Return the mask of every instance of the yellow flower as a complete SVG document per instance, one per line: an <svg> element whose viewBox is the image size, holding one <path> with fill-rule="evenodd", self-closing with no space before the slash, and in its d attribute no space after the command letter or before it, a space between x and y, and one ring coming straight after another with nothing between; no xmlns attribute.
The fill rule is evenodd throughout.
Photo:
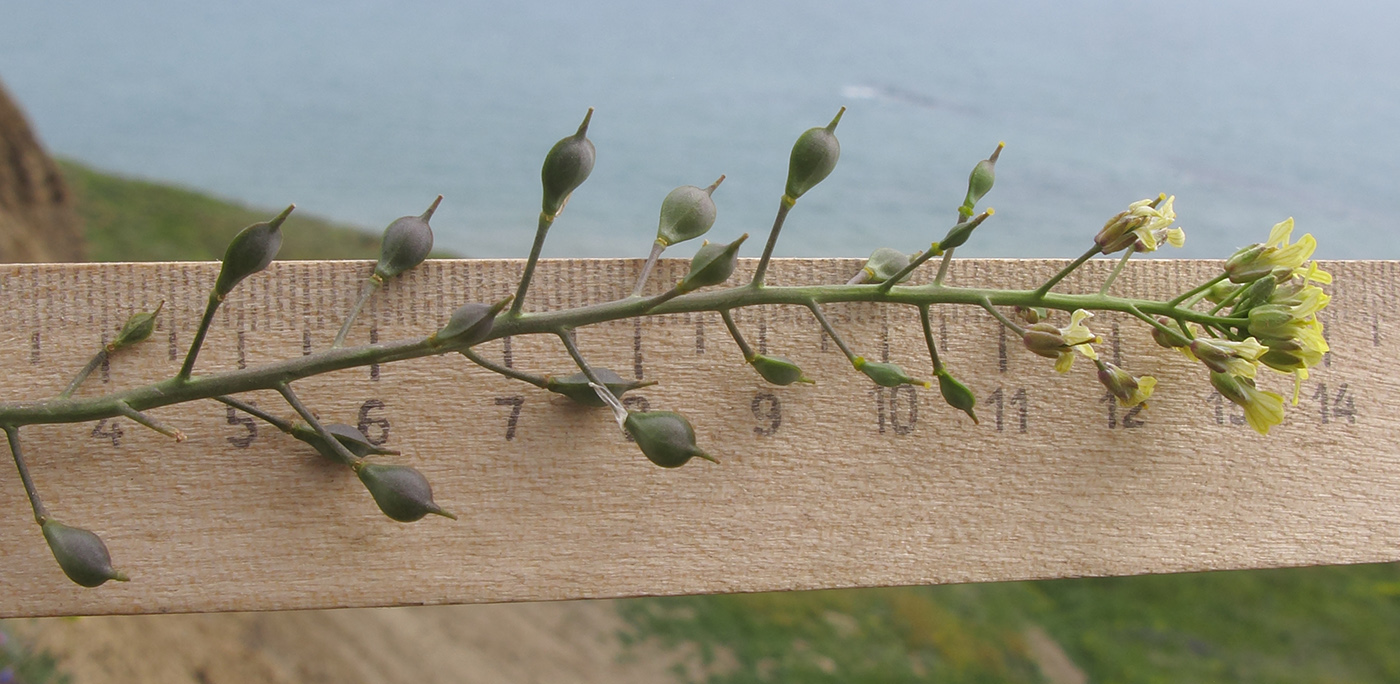
<svg viewBox="0 0 1400 684"><path fill-rule="evenodd" d="M1145 403L1151 394L1157 381L1151 376L1135 377L1114 364L1096 360L1098 368L1098 379L1118 400L1119 404L1124 407L1130 407Z"/></svg>
<svg viewBox="0 0 1400 684"><path fill-rule="evenodd" d="M1097 355L1091 344L1102 342L1101 338L1093 334L1083 322L1093 314L1081 309L1072 312L1070 326L1061 329L1047 323L1038 323L1029 327L1023 335L1023 344L1031 351L1044 357L1056 359L1055 370L1061 373L1069 372L1076 352L1096 361Z"/></svg>
<svg viewBox="0 0 1400 684"><path fill-rule="evenodd" d="M1165 231L1177 219L1173 208L1174 196L1159 195L1157 199L1145 199L1132 203L1127 210L1118 214L1108 221L1095 238L1103 254L1109 254L1132 247L1138 251L1149 252L1157 249L1159 241L1158 232L1176 246L1184 243L1184 233L1178 229L1174 235Z"/></svg>
<svg viewBox="0 0 1400 684"><path fill-rule="evenodd" d="M1233 375L1251 378L1255 377L1260 358L1268 349L1255 338L1250 337L1243 341L1236 341L1198 337L1192 341L1188 348L1190 352L1188 356L1200 361L1213 371L1229 373Z"/></svg>
<svg viewBox="0 0 1400 684"><path fill-rule="evenodd" d="M1248 425L1261 434L1266 435L1271 427L1282 422L1284 416L1283 397L1275 393L1257 389L1252 379L1235 376L1228 373L1212 372L1210 376L1211 383L1221 395L1244 408Z"/></svg>
<svg viewBox="0 0 1400 684"><path fill-rule="evenodd" d="M1305 234L1295 243L1288 242L1295 224L1291 217L1273 227L1266 242L1241 249L1227 260L1225 267L1231 282L1240 283L1251 282L1271 273L1277 269L1286 269L1306 278L1308 270L1302 269L1302 264L1310 258L1316 249L1316 241L1311 234ZM1314 267L1312 279L1322 283L1330 282L1330 275Z"/></svg>

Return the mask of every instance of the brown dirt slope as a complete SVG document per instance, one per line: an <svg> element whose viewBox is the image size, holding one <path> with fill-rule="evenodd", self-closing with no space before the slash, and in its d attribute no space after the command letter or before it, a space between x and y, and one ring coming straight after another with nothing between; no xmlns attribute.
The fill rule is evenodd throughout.
<svg viewBox="0 0 1400 684"><path fill-rule="evenodd" d="M80 222L69 190L57 166L42 148L23 113L0 83L0 262L81 261L84 256L84 244Z"/></svg>

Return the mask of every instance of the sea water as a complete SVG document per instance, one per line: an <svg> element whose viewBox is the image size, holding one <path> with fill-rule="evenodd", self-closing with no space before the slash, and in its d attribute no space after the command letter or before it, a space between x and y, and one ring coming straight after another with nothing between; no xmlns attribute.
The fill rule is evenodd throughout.
<svg viewBox="0 0 1400 684"><path fill-rule="evenodd" d="M841 164L790 215L779 256L859 256L881 246L920 250L952 224L971 166L1005 140L996 187L983 203L998 210L960 254L990 256L1076 256L1106 219L1136 199L1172 193L1189 241L1179 256L1217 257L1264 237L1272 224L1290 216L1320 239L1319 257L1400 257L1395 207L1400 203L1400 10L1363 1L1238 3L1203 2L690 2L365 2L9 2L0 16L0 77L23 104L51 151L107 170L189 186L260 207L297 203L299 209L377 230L399 215L420 213L439 192L447 197L434 220L440 247L471 256L523 256L529 249L539 205L539 164L552 142L574 131L588 107L596 107L590 134L598 149L597 167L549 235L545 256L642 256L649 249L661 199L677 184L707 185L723 173L713 238L725 241L747 231L756 256L777 208L791 143L806 128L826 124L843 105Z"/></svg>

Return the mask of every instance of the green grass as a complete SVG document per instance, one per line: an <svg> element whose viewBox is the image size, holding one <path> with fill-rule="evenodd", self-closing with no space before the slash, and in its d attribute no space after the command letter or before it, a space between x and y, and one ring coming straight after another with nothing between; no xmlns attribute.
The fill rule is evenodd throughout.
<svg viewBox="0 0 1400 684"><path fill-rule="evenodd" d="M245 226L274 217L283 207L263 209L251 208L178 187L104 173L70 160L59 160L60 168L74 193L78 211L85 226L89 261L219 260L232 236ZM378 258L380 233L304 215L294 212L284 225L284 240L279 260Z"/></svg>
<svg viewBox="0 0 1400 684"><path fill-rule="evenodd" d="M647 599L623 603L624 640L632 644L653 638L672 648L694 643L694 665L683 679L720 684L793 681L814 682L1043 682L1023 636L1030 625L1042 627L1094 683L1391 683L1400 681L1400 564L1371 565L889 589Z"/></svg>

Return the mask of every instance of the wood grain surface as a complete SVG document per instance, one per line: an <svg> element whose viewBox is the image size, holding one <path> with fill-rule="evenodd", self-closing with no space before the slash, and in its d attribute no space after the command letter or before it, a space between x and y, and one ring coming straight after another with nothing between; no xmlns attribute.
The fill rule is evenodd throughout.
<svg viewBox="0 0 1400 684"><path fill-rule="evenodd" d="M326 420L360 425L404 454L381 460L414 465L431 479L439 502L461 516L403 525L384 518L350 472L321 460L307 446L208 401L152 412L191 436L180 445L125 420L23 429L33 478L55 518L99 532L132 581L83 590L63 577L38 531L13 466L0 463L0 616L225 611L510 601L942 583L1400 560L1400 457L1394 364L1400 353L1394 305L1400 262L1325 263L1338 279L1323 317L1333 351L1303 387L1301 402L1266 439L1242 425L1241 411L1214 395L1199 365L1152 344L1142 324L1105 314L1090 323L1106 340L1100 352L1160 382L1149 409L1130 414L1107 403L1088 363L1060 376L981 311L935 306L934 323L946 364L978 394L980 426L943 405L935 390L877 388L853 371L804 309L768 307L735 312L751 343L801 364L816 386L770 387L745 365L716 314L670 316L594 326L578 331L578 343L593 363L661 382L631 395L652 408L682 411L695 422L700 445L723 461L659 470L627 442L609 416L446 356L342 372L298 382L298 392ZM130 312L166 303L154 338L114 358L82 388L86 397L175 373L217 270L214 263L0 266L0 397L12 401L54 395ZM370 267L365 262L285 262L245 282L216 319L196 372L251 366L327 347ZM462 301L491 301L512 292L522 261L433 261L386 288L357 323L350 343L406 339L429 334ZM828 306L829 316L860 355L897 361L915 376L931 375L915 308L861 304ZM526 310L574 306L627 295L639 260L553 260L542 262ZM1218 272L1218 262L1146 260L1132 264L1113 292L1166 298ZM949 284L1031 288L1065 263L1052 260L959 260ZM485 356L540 374L574 372L557 339L537 337L483 344ZM851 259L776 260L768 279L774 285L845 281L861 264ZM1094 291L1111 264L1095 260L1057 289ZM253 397L258 406L290 418L291 410L270 393ZM665 260L652 283L675 282L685 264ZM1263 384L1287 395L1292 379L1273 373Z"/></svg>

